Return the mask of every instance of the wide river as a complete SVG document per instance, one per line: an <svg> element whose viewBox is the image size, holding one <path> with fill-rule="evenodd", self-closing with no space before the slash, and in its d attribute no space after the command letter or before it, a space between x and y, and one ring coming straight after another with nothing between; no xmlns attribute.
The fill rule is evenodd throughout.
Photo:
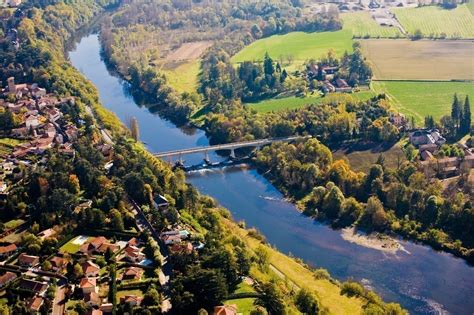
<svg viewBox="0 0 474 315"><path fill-rule="evenodd" d="M236 220L244 220L248 227L255 227L264 234L268 241L281 251L301 258L309 264L327 269L332 276L340 280L353 279L358 280L373 288L387 301L397 302L414 314L474 314L474 268L467 265L464 261L449 254L435 251L429 247L405 241L400 242L406 250L392 254L360 246L346 241L341 237L341 233L300 214L291 203L286 202L276 188L254 170L231 167L225 169L197 172L189 175L188 180L202 192L215 198L224 206L230 210ZM178 128L173 124L137 104L130 95L127 83L108 71L100 55L100 44L97 35L89 35L82 38L69 55L72 64L94 83L98 90L102 104L124 121L130 117L136 117L139 123L141 140L147 145L150 150L155 152L206 145L209 143L203 131ZM202 155L187 158L187 163L193 163L203 159ZM212 154L211 159L216 160L220 158Z"/></svg>

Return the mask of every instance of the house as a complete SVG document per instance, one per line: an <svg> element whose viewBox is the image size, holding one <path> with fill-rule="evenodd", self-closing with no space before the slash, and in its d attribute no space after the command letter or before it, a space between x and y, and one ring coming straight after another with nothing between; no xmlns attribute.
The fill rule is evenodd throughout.
<svg viewBox="0 0 474 315"><path fill-rule="evenodd" d="M105 303L100 306L100 310L105 313L111 313L113 309L113 304L111 303Z"/></svg>
<svg viewBox="0 0 474 315"><path fill-rule="evenodd" d="M89 315L102 315L103 313L103 311L101 310L93 309L91 310L90 310L86 313L84 314ZM112 309L111 309L109 313L113 312L112 311ZM101 308L102 310L102 305Z"/></svg>
<svg viewBox="0 0 474 315"><path fill-rule="evenodd" d="M407 125L407 121L405 116L403 114L397 113L392 113L390 116L389 121L398 128L403 127Z"/></svg>
<svg viewBox="0 0 474 315"><path fill-rule="evenodd" d="M18 257L18 264L22 266L32 267L37 265L39 262L39 257L37 256L28 255L23 253Z"/></svg>
<svg viewBox="0 0 474 315"><path fill-rule="evenodd" d="M351 92L352 90L352 89L344 79L341 79L339 78L335 80L336 87L335 90L337 92Z"/></svg>
<svg viewBox="0 0 474 315"><path fill-rule="evenodd" d="M30 115L26 117L25 121L25 125L28 131L29 130L36 129L39 125L40 123L38 119L38 116L34 115Z"/></svg>
<svg viewBox="0 0 474 315"><path fill-rule="evenodd" d="M409 141L410 139L411 144L417 147L421 145L430 144L442 145L442 144L446 143L446 139L443 137L441 135L437 129L430 130L426 130L422 129L423 130L417 130L410 134Z"/></svg>
<svg viewBox="0 0 474 315"><path fill-rule="evenodd" d="M98 293L93 291L91 292L89 292L84 295L84 300L87 305L91 307L99 307L101 304L101 299Z"/></svg>
<svg viewBox="0 0 474 315"><path fill-rule="evenodd" d="M8 187L6 183L2 181L0 181L0 194L6 194L7 192ZM0 254L1 256L1 251Z"/></svg>
<svg viewBox="0 0 474 315"><path fill-rule="evenodd" d="M120 246L115 244L108 243L104 243L95 251L101 254L105 254L109 249L112 253L115 253L120 250Z"/></svg>
<svg viewBox="0 0 474 315"><path fill-rule="evenodd" d="M137 247L141 245L142 245L142 241L138 239L135 237L131 238L127 243L128 246L133 246Z"/></svg>
<svg viewBox="0 0 474 315"><path fill-rule="evenodd" d="M176 234L172 235L166 235L162 236L162 239L163 241L166 245L177 244L181 242L181 236L179 234Z"/></svg>
<svg viewBox="0 0 474 315"><path fill-rule="evenodd" d="M82 290L83 294L88 294L86 293L94 292L98 293L98 289L96 285L96 278L85 278L81 279L79 286Z"/></svg>
<svg viewBox="0 0 474 315"><path fill-rule="evenodd" d="M329 81L325 81L323 82L323 86L322 88L324 93L331 93L336 91L336 89Z"/></svg>
<svg viewBox="0 0 474 315"><path fill-rule="evenodd" d="M14 244L8 244L8 245L0 247L0 257L5 258L10 256L17 252L18 249L16 245Z"/></svg>
<svg viewBox="0 0 474 315"><path fill-rule="evenodd" d="M97 251L99 247L103 245L107 240L105 237L101 236L100 236L93 239L92 240L81 245L80 250L82 253L86 254L90 254L95 251Z"/></svg>
<svg viewBox="0 0 474 315"><path fill-rule="evenodd" d="M178 244L174 244L169 248L170 250L170 252L175 254L178 253L185 253L189 254L192 253L193 249L193 245L189 242L186 242Z"/></svg>
<svg viewBox="0 0 474 315"><path fill-rule="evenodd" d="M27 307L30 312L30 313L37 314L35 313L40 313L41 306L43 305L44 301L42 297L40 297L36 296L31 299Z"/></svg>
<svg viewBox="0 0 474 315"><path fill-rule="evenodd" d="M64 131L67 136L68 140L68 141L72 141L77 140L78 135L78 131L77 127L76 127L72 125L68 125Z"/></svg>
<svg viewBox="0 0 474 315"><path fill-rule="evenodd" d="M135 295L127 295L120 298L120 302L121 304L125 304L126 303L131 305L132 306L139 306L141 303L143 299L143 297L139 297Z"/></svg>
<svg viewBox="0 0 474 315"><path fill-rule="evenodd" d="M55 235L56 235L56 231L54 229L50 228L43 231L38 234L38 237L43 240L51 237Z"/></svg>
<svg viewBox="0 0 474 315"><path fill-rule="evenodd" d="M9 284L10 282L14 281L17 277L17 275L15 273L7 271L6 273L0 276L0 288L2 288Z"/></svg>
<svg viewBox="0 0 474 315"><path fill-rule="evenodd" d="M73 212L77 214L78 214L84 210L91 208L92 204L92 200L86 200L80 203L80 204L76 206Z"/></svg>
<svg viewBox="0 0 474 315"><path fill-rule="evenodd" d="M215 306L212 314L215 315L237 315L237 305L233 304L231 305Z"/></svg>
<svg viewBox="0 0 474 315"><path fill-rule="evenodd" d="M61 257L55 256L50 261L52 266L52 270L58 272L64 271L69 263L70 262L66 259Z"/></svg>
<svg viewBox="0 0 474 315"><path fill-rule="evenodd" d="M40 295L41 296L45 293L49 286L47 282L41 282L34 280L26 279L24 278L20 280L19 285L18 287L23 290L34 292L36 295Z"/></svg>
<svg viewBox="0 0 474 315"><path fill-rule="evenodd" d="M23 1L19 0L8 0L8 5L11 7L18 7L21 3Z"/></svg>
<svg viewBox="0 0 474 315"><path fill-rule="evenodd" d="M141 277L143 273L143 269L136 267L129 267L125 269L122 275L122 280L139 280Z"/></svg>
<svg viewBox="0 0 474 315"><path fill-rule="evenodd" d="M124 250L124 259L130 262L134 263L138 263L144 259L146 257L145 256L141 251L141 249L134 246L132 246L128 245Z"/></svg>
<svg viewBox="0 0 474 315"><path fill-rule="evenodd" d="M51 122L55 122L56 121L60 118L62 117L62 113L56 108L50 108L52 109L48 109L45 111L48 117L48 118Z"/></svg>
<svg viewBox="0 0 474 315"><path fill-rule="evenodd" d="M89 260L84 263L81 266L85 277L96 277L99 275L100 267L91 261Z"/></svg>
<svg viewBox="0 0 474 315"><path fill-rule="evenodd" d="M169 203L167 199L164 196L160 195L159 195L154 198L154 205L157 210L166 211L168 210Z"/></svg>

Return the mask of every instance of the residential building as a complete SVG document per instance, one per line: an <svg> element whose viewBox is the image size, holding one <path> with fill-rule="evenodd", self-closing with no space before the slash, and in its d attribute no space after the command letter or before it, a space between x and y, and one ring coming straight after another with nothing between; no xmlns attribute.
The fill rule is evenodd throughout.
<svg viewBox="0 0 474 315"><path fill-rule="evenodd" d="M121 304L125 304L126 303L131 305L132 306L139 306L141 303L143 299L143 297L141 297L134 295L127 295L120 298L120 302Z"/></svg>
<svg viewBox="0 0 474 315"><path fill-rule="evenodd" d="M81 266L85 277L96 277L99 275L100 267L96 264L89 260L84 263Z"/></svg>
<svg viewBox="0 0 474 315"><path fill-rule="evenodd" d="M43 231L38 234L38 237L43 240L54 236L55 234L56 236L56 231L54 229L50 228Z"/></svg>
<svg viewBox="0 0 474 315"><path fill-rule="evenodd" d="M18 249L16 245L14 244L7 244L9 245L1 246L0 249L0 257L3 258L9 257L16 253Z"/></svg>
<svg viewBox="0 0 474 315"><path fill-rule="evenodd" d="M84 294L84 299L85 303L91 307L99 307L101 304L101 299L98 293L94 291Z"/></svg>
<svg viewBox="0 0 474 315"><path fill-rule="evenodd" d="M7 271L7 272L0 276L0 288L2 288L6 286L11 282L15 280L17 277L17 275L15 273Z"/></svg>
<svg viewBox="0 0 474 315"><path fill-rule="evenodd" d="M417 130L410 134L409 141L410 139L411 144L417 147L421 145L432 144L441 145L447 142L446 141L446 140L440 133L437 129L430 130L426 130L422 129L423 130Z"/></svg>
<svg viewBox="0 0 474 315"><path fill-rule="evenodd" d="M24 279L24 278L20 280L19 285L18 287L21 289L33 292L37 295L41 296L45 293L49 286L47 282L41 282L34 280L28 279Z"/></svg>
<svg viewBox="0 0 474 315"><path fill-rule="evenodd" d="M237 315L237 305L233 304L231 305L215 306L212 314L215 315Z"/></svg>
<svg viewBox="0 0 474 315"><path fill-rule="evenodd" d="M39 314L41 309L41 307L44 303L44 301L42 297L36 296L31 299L27 307L31 315L32 314Z"/></svg>
<svg viewBox="0 0 474 315"><path fill-rule="evenodd" d="M122 275L122 280L139 280L141 277L143 273L143 269L136 267L127 267L124 271Z"/></svg>
<svg viewBox="0 0 474 315"><path fill-rule="evenodd" d="M82 290L83 294L94 292L98 293L98 289L96 285L96 278L85 278L81 279L79 286Z"/></svg>
<svg viewBox="0 0 474 315"><path fill-rule="evenodd" d="M18 264L22 266L32 267L37 265L38 263L39 265L39 260L40 258L38 256L28 255L24 253L23 253L19 255L18 260Z"/></svg>

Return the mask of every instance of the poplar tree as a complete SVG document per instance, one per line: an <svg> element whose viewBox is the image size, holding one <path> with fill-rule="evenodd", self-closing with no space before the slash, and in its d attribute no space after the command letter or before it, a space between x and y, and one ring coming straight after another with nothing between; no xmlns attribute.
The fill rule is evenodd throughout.
<svg viewBox="0 0 474 315"><path fill-rule="evenodd" d="M461 111L461 107L456 93L455 92L453 99L452 107L451 112L451 117L454 124L454 126L456 129L459 125L459 120Z"/></svg>

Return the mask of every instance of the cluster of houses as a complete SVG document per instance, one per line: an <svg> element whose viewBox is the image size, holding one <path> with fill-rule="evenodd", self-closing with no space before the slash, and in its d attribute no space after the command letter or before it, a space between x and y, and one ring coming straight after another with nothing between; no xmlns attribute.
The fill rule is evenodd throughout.
<svg viewBox="0 0 474 315"><path fill-rule="evenodd" d="M308 81L317 80L320 86L323 93L326 94L336 92L349 93L353 91L353 88L347 83L345 79L340 78L336 75L339 70L339 67L335 66L324 65L320 66L314 63L310 63L307 67L306 73Z"/></svg>
<svg viewBox="0 0 474 315"><path fill-rule="evenodd" d="M19 121L19 126L8 131L8 137L17 139L21 141L18 145L14 147L12 153L0 163L0 194L7 194L8 188L7 179L18 180L22 178L21 167L31 165L31 156L40 157L48 149L55 147L62 153L72 157L75 153L73 147L73 143L78 139L78 129L74 124L65 122L61 120L63 115L60 109L61 105L74 103L74 98L70 97L64 98L59 98L52 94L47 94L45 89L41 88L36 84L15 84L14 78L8 78L8 85L0 91L7 99L0 99L0 106L3 111L10 111ZM8 101L10 95L14 95L16 100L14 103Z"/></svg>
<svg viewBox="0 0 474 315"><path fill-rule="evenodd" d="M14 8L19 6L22 2L21 0L0 0L0 8L3 7L9 7Z"/></svg>
<svg viewBox="0 0 474 315"><path fill-rule="evenodd" d="M161 233L160 237L163 243L168 246L168 249L171 254L175 254L182 253L191 254L194 250L198 250L203 248L204 244L200 242L190 242L191 233L187 230L179 226L175 226L177 227L167 229L168 230Z"/></svg>

